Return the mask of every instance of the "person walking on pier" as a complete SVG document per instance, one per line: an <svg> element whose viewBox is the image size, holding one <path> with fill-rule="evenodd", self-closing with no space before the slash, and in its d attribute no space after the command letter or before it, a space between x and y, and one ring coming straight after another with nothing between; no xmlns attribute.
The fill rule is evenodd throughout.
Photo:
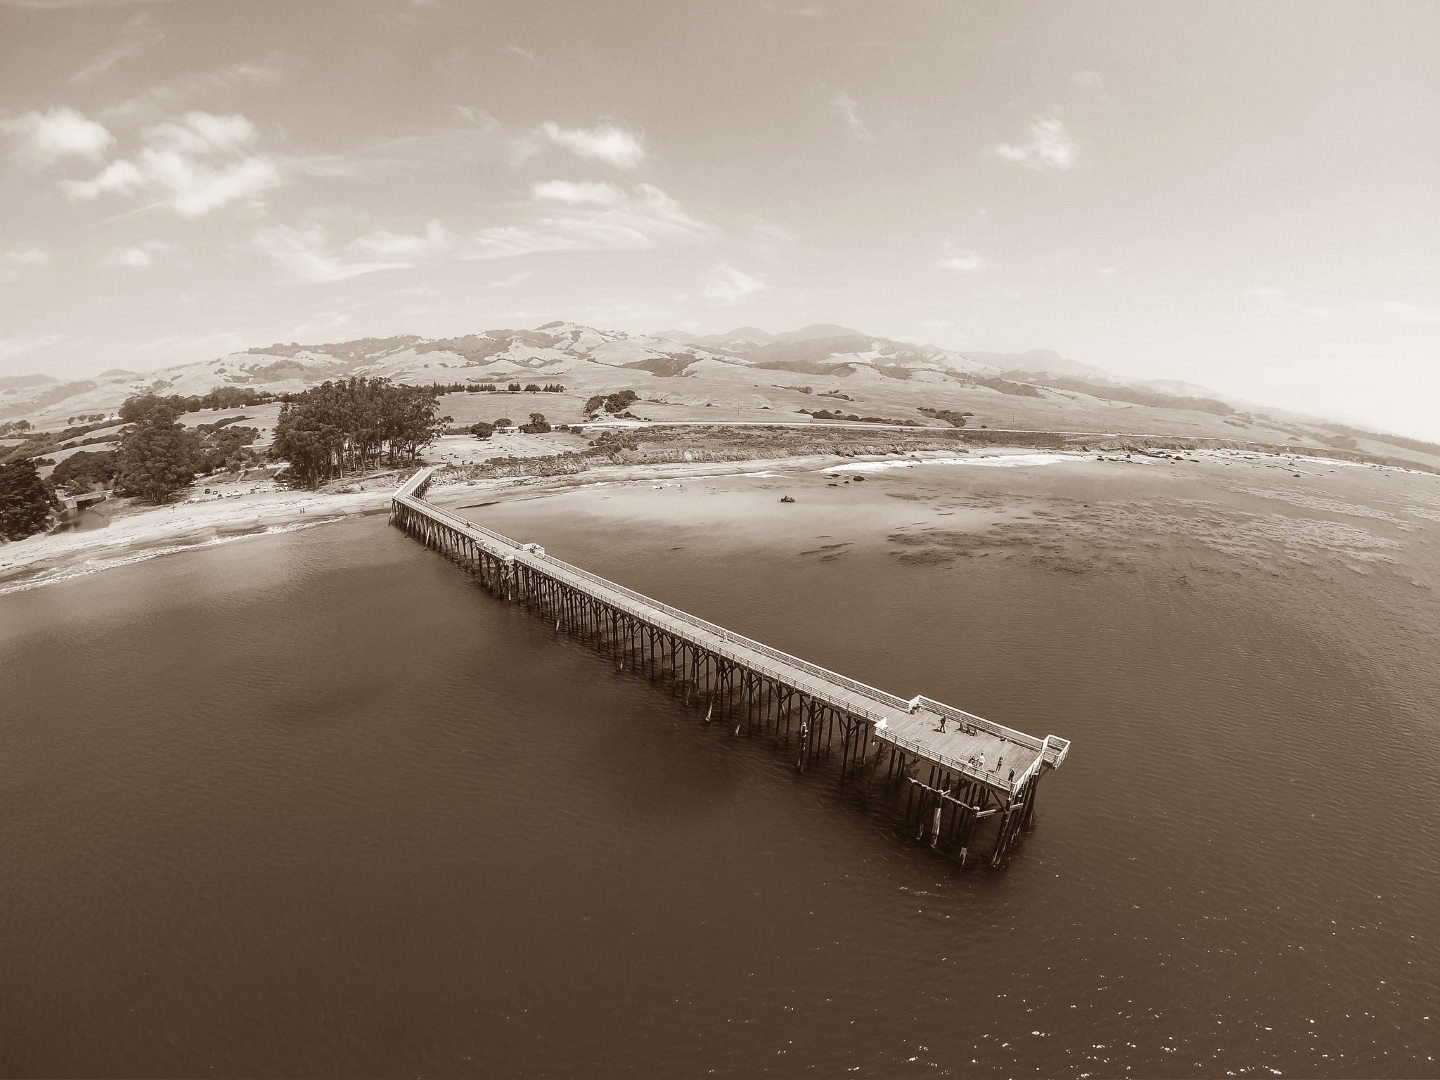
<svg viewBox="0 0 1440 1080"><path fill-rule="evenodd" d="M936 730L940 733L945 733L946 729L946 718L942 713L939 717L939 726Z"/></svg>

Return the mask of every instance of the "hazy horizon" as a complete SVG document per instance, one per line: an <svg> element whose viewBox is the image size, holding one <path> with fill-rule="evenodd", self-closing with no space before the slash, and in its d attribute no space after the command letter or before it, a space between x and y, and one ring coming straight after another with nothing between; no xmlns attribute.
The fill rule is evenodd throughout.
<svg viewBox="0 0 1440 1080"><path fill-rule="evenodd" d="M1123 377L1182 380L1237 398L1420 437L1440 437L1431 404L1440 394L1440 7L1407 3L885 5L808 2L725 5L462 4L455 0L224 4L133 0L0 0L0 375L43 373L66 379L117 367L144 371L281 341L313 343L406 333L432 338L561 320L638 333L674 328L702 335L748 324L779 332L822 321L963 352L1051 350Z"/></svg>

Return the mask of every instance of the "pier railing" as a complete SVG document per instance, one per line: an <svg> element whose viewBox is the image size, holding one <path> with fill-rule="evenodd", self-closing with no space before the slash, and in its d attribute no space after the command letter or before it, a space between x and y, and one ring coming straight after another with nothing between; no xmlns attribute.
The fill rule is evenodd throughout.
<svg viewBox="0 0 1440 1080"><path fill-rule="evenodd" d="M921 695L908 700L810 662L625 587L582 568L549 555L535 545L525 545L422 500L435 470L426 468L416 473L395 493L394 500L494 548L493 553L553 576L579 579L601 589L609 601L635 618L653 621L658 613L671 621L704 633L709 639L694 639L694 643L750 668L774 681L820 698L875 724L875 736L957 772L1013 793L1044 766L1057 767L1067 756L1070 741L1050 734L1042 739ZM983 770L974 764L944 755L887 728L892 715L882 709L911 714L920 709L1037 752L1031 764L1014 781ZM851 692L879 707L870 709L852 700L826 696L824 683ZM796 686L795 672L800 671L822 682L822 688ZM716 646L714 638L752 654L747 656ZM777 662L778 667L758 660L757 656Z"/></svg>
<svg viewBox="0 0 1440 1080"><path fill-rule="evenodd" d="M478 533L514 554L521 553L526 557L584 579L641 604L651 611L656 610L707 633L863 695L879 704L903 711L911 710L912 702L799 658L618 584L610 580L542 552L525 551L524 546L511 539L427 503L421 503L416 495L402 487L397 497L455 527ZM415 491L422 491L430 477L417 475L406 487L415 485ZM1010 730L975 717L997 735ZM1040 742L1029 736L1021 736L1030 741L1030 749L1039 748Z"/></svg>

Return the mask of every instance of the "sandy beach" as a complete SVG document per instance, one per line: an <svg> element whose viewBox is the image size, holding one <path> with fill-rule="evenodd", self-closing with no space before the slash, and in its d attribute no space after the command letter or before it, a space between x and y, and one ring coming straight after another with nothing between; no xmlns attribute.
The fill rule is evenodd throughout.
<svg viewBox="0 0 1440 1080"><path fill-rule="evenodd" d="M83 528L70 528L0 545L0 595L196 547L321 525L357 514L384 512L399 481L393 475L346 482L339 493L281 489L253 490L255 484L216 485L213 495L200 494L168 506L151 507L123 501L107 502L85 518ZM478 494L494 498L539 495L597 483L656 480L747 472L767 472L778 468L813 469L844 460L828 456L742 462L696 463L596 468L583 474L548 478L507 478L436 483L431 496L443 502Z"/></svg>

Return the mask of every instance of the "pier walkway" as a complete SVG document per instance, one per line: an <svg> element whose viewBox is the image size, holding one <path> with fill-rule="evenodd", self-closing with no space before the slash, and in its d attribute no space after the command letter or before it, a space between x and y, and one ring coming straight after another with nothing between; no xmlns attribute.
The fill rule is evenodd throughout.
<svg viewBox="0 0 1440 1080"><path fill-rule="evenodd" d="M1036 791L1041 774L1064 763L1070 742L1050 734L1041 739L923 696L905 699L795 657L547 555L540 545L521 543L436 507L422 497L435 470L424 468L393 495L391 522L460 563L496 594L534 608L566 630L598 645L652 678L663 677L712 716L717 706L747 731L773 730L778 744L795 742L797 767L803 770L818 757L831 758L837 733L841 740L840 782L863 782L867 791L877 782L905 790L907 819L916 820L934 847L958 848L963 861L976 834L997 818L991 862L998 867L1033 823Z"/></svg>

